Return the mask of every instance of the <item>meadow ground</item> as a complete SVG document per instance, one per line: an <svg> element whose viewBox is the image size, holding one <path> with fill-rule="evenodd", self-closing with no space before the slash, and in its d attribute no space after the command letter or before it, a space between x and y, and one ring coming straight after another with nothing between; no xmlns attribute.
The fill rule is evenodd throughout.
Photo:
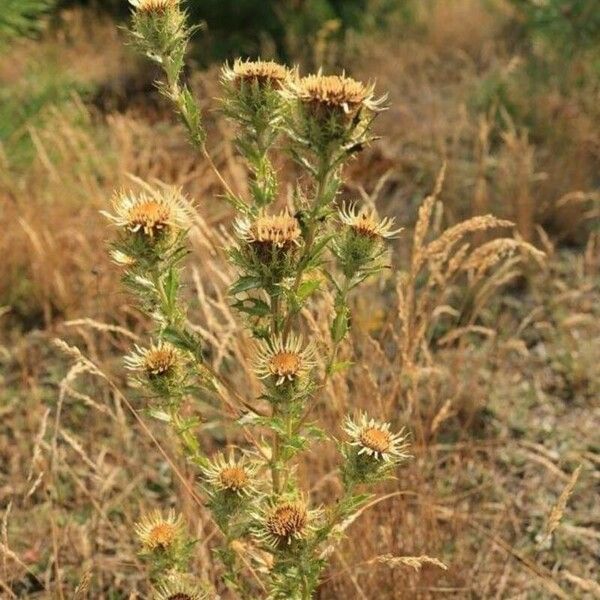
<svg viewBox="0 0 600 600"><path fill-rule="evenodd" d="M393 216L407 229L394 246L393 267L380 284L352 298L356 311L350 342L341 351L354 362L348 372L332 377L318 404L319 417L337 435L348 408L373 408L412 431L414 458L380 489L383 495L350 526L348 539L335 553L317 597L332 598L600 598L600 426L600 192L599 82L597 66L588 53L572 54L567 67L535 42L530 48L515 41L513 14L504 2L430 2L402 36L369 34L345 48L353 77L376 78L378 89L389 90L391 107L377 122L378 141L351 164L343 198L374 196L381 214ZM18 40L0 59L0 415L1 598L146 598L149 579L138 554L132 526L144 509L177 505L198 537L194 562L197 574L215 582L219 579L210 548L217 533L205 509L196 505L188 491L194 470L178 461L176 444L143 411L143 400L128 385L121 358L149 327L123 290L106 250L111 231L98 212L131 175L181 185L197 207L186 279L190 323L205 342L210 363L235 389L259 392L250 364L252 351L224 294L233 275L220 250L231 216L211 167L189 147L183 131L152 89L153 70L132 55L112 21L73 9L38 40ZM411 331L403 325L400 293L410 274L411 245L419 208L445 162L446 175L428 234L432 238L466 217L491 212L516 224L506 235L534 244L546 256L519 251L494 264L484 278L468 275L438 289L412 281L423 300ZM247 190L246 172L232 145L233 131L217 112L209 111L207 125L213 159L238 193ZM336 452L326 443L318 454L300 461L301 476L317 502L337 496ZM202 444L209 450L237 440L213 413L203 415ZM201 104L212 108L219 93L217 67L190 76ZM321 318L332 307L328 298L305 315L316 340L323 334ZM448 567L425 563L418 569L394 557L435 557ZM474 247L501 233L493 231L470 236ZM292 183L296 172L283 158L278 167ZM415 341L410 368L406 365L407 339ZM80 350L85 359L55 342L57 338Z"/></svg>

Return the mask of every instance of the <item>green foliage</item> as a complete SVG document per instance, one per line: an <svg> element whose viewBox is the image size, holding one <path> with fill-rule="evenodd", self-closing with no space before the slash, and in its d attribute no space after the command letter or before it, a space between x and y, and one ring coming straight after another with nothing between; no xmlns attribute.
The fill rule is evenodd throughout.
<svg viewBox="0 0 600 600"><path fill-rule="evenodd" d="M41 17L52 9L56 4L56 0L3 0L0 9L0 48L14 37L29 35L39 30L42 25Z"/></svg>
<svg viewBox="0 0 600 600"><path fill-rule="evenodd" d="M529 0L511 0L521 18L525 32L534 39L540 37L547 42L549 48L570 54L589 47L598 47L600 43L600 12L597 0L547 0L540 2Z"/></svg>
<svg viewBox="0 0 600 600"><path fill-rule="evenodd" d="M60 57L54 54L48 54L43 61L32 59L26 66L22 77L15 81L0 86L0 138L5 146L9 167L17 169L27 167L35 153L34 147L27 126L41 127L45 122L53 107L63 107L63 113L73 124L85 129L89 126L86 115L75 106L69 106L74 95L86 95L92 87L75 80L60 64Z"/></svg>
<svg viewBox="0 0 600 600"><path fill-rule="evenodd" d="M257 56L267 53L290 62L301 62L310 66L314 63L315 51L324 44L341 44L350 31L363 31L384 27L392 15L401 14L405 19L409 13L414 0L187 0L184 5L189 13L189 23L206 23L206 31L196 37L195 58L205 65L216 60L230 59L239 56ZM129 12L126 0L59 0L59 8L80 5L89 6L109 12L119 18L125 18ZM44 0L29 0L36 3Z"/></svg>

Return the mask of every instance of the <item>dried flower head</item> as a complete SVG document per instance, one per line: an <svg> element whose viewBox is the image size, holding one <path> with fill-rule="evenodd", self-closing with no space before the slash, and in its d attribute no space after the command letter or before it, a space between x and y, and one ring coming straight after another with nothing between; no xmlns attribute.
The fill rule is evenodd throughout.
<svg viewBox="0 0 600 600"><path fill-rule="evenodd" d="M289 70L284 66L272 61L263 61L259 59L255 61L249 60L236 59L231 67L226 64L222 71L222 78L224 83L230 82L237 86L244 84L258 84L260 87L269 86L276 89L281 87L289 74Z"/></svg>
<svg viewBox="0 0 600 600"><path fill-rule="evenodd" d="M154 600L207 600L208 596L204 590L197 584L193 578L178 573L174 573L167 578L154 594Z"/></svg>
<svg viewBox="0 0 600 600"><path fill-rule="evenodd" d="M160 341L156 344L153 343L148 349L135 345L136 351L124 358L127 369L144 372L148 378L154 378L171 376L181 363L181 355L179 350L167 342Z"/></svg>
<svg viewBox="0 0 600 600"><path fill-rule="evenodd" d="M244 457L236 461L232 454L227 458L220 452L207 466L203 468L203 473L210 487L217 491L230 492L239 495L249 495L256 491L255 483L255 479L258 468L256 464L251 462Z"/></svg>
<svg viewBox="0 0 600 600"><path fill-rule="evenodd" d="M390 424L376 421L368 418L366 414L361 413L356 421L348 417L344 425L344 430L351 439L350 445L359 448L358 455L364 454L386 462L397 462L410 456L405 451L408 447L407 438L403 430L395 434L390 432Z"/></svg>
<svg viewBox="0 0 600 600"><path fill-rule="evenodd" d="M314 345L310 343L303 348L303 342L301 337L292 334L284 341L281 336L271 340L261 342L258 348L255 371L260 378L273 377L276 381L276 385L280 385L287 381L293 381L306 375L316 364L315 357L316 351Z"/></svg>
<svg viewBox="0 0 600 600"><path fill-rule="evenodd" d="M393 229L395 219L386 217L382 219L378 219L374 210L366 207L358 209L355 203L350 205L343 205L339 213L341 222L351 228L358 236L373 239L379 238L390 239L396 237L401 232L403 228Z"/></svg>
<svg viewBox="0 0 600 600"><path fill-rule="evenodd" d="M135 10L141 13L155 14L163 14L169 10L179 8L179 0L129 0L133 7L134 6Z"/></svg>
<svg viewBox="0 0 600 600"><path fill-rule="evenodd" d="M306 539L315 530L315 522L322 511L316 510L309 510L306 503L303 499L289 501L283 500L270 504L260 513L254 515L258 523L255 533L257 539L275 549L283 547L290 546L292 542Z"/></svg>
<svg viewBox="0 0 600 600"><path fill-rule="evenodd" d="M323 115L323 109L340 110L347 115L353 115L363 107L374 112L382 109L385 97L374 99L374 84L365 84L344 75L324 76L320 69L319 73L300 78L289 78L284 94L288 98L294 98L314 109L317 115Z"/></svg>
<svg viewBox="0 0 600 600"><path fill-rule="evenodd" d="M151 239L167 234L183 230L190 226L190 211L180 194L177 190L173 189L165 192L155 190L151 193L143 192L139 194L120 192L115 195L112 200L113 214L101 210L101 212L118 226L132 233L140 233Z"/></svg>
<svg viewBox="0 0 600 600"><path fill-rule="evenodd" d="M148 514L144 515L140 522L135 524L135 531L145 550L151 552L157 550L167 551L175 547L182 541L184 534L184 522L182 516L177 514L171 509L166 518L162 516L161 511L155 510Z"/></svg>
<svg viewBox="0 0 600 600"><path fill-rule="evenodd" d="M301 237L301 231L297 219L290 215L288 211L284 211L275 215L260 214L253 222L246 218L237 220L234 226L238 236L250 244L257 246L272 246L280 248L289 248L299 245Z"/></svg>

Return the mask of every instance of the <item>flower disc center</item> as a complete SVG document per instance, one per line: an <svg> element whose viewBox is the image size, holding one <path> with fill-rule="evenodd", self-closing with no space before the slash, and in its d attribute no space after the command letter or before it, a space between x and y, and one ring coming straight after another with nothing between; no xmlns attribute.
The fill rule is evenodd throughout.
<svg viewBox="0 0 600 600"><path fill-rule="evenodd" d="M301 359L296 353L288 352L279 352L272 357L270 363L271 371L275 374L281 376L292 376L296 374L300 367Z"/></svg>
<svg viewBox="0 0 600 600"><path fill-rule="evenodd" d="M391 441L391 436L389 432L374 428L368 428L360 433L360 442L366 447L376 452L383 453L389 450Z"/></svg>
<svg viewBox="0 0 600 600"><path fill-rule="evenodd" d="M248 477L245 471L239 467L229 467L222 470L219 476L222 484L224 488L234 491L242 490L248 483Z"/></svg>

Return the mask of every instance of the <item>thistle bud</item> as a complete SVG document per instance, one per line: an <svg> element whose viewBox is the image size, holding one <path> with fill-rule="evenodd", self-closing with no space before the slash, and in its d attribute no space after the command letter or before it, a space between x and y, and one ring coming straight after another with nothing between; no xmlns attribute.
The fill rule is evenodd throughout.
<svg viewBox="0 0 600 600"><path fill-rule="evenodd" d="M270 502L258 512L253 515L256 523L254 530L254 535L259 542L264 544L271 550L286 552L292 552L307 541L316 530L321 514L321 510L309 510L305 499L289 499L281 498Z"/></svg>
<svg viewBox="0 0 600 600"><path fill-rule="evenodd" d="M210 496L221 493L242 496L248 496L256 492L255 479L258 467L244 457L236 461L231 454L228 459L220 452L213 460L209 461L203 469L203 473L208 485Z"/></svg>
<svg viewBox="0 0 600 600"><path fill-rule="evenodd" d="M153 57L158 59L176 52L182 52L185 45L186 30L185 21L185 12L181 9L179 0L129 0L134 8L132 23L132 28L137 43L142 47L143 51Z"/></svg>
<svg viewBox="0 0 600 600"><path fill-rule="evenodd" d="M313 343L304 344L302 338L291 333L284 342L283 337L279 337L260 342L257 348L257 356L254 366L255 373L264 381L266 390L266 398L274 404L284 404L287 409L291 409L293 404L300 404L312 393L314 386L313 370L316 365L316 349Z"/></svg>
<svg viewBox="0 0 600 600"><path fill-rule="evenodd" d="M245 107L247 113L252 114L261 111L266 113L280 103L281 97L277 92L282 89L285 82L289 76L289 68L272 61L244 61L237 58L231 67L227 64L223 67L221 80L226 94L226 100L235 101L238 106ZM232 114L232 118L239 118L239 115Z"/></svg>
<svg viewBox="0 0 600 600"><path fill-rule="evenodd" d="M399 464L411 456L405 451L409 448L408 437L403 430L397 433L391 433L389 423L379 422L374 419L369 419L366 414L362 413L355 419L347 417L343 428L349 439L342 447L342 452L345 458L345 463L343 467L343 475L346 484L365 483L371 483L384 478Z"/></svg>
<svg viewBox="0 0 600 600"><path fill-rule="evenodd" d="M296 139L316 152L326 151L330 146L354 146L368 142L367 131L372 115L383 108L385 97L377 99L374 96L374 85L362 83L344 75L324 76L320 70L316 75L299 78L289 78L282 93L285 98L291 102L291 129Z"/></svg>
<svg viewBox="0 0 600 600"><path fill-rule="evenodd" d="M135 351L124 359L126 368L137 373L137 381L147 386L160 397L173 401L181 396L185 382L184 358L180 350L168 343L162 341L145 348L135 345Z"/></svg>
<svg viewBox="0 0 600 600"><path fill-rule="evenodd" d="M158 509L143 515L142 519L134 526L135 532L141 544L141 554L149 559L154 573L161 574L168 570L185 568L190 557L193 544L186 531L186 527L182 516L171 509L165 517Z"/></svg>
<svg viewBox="0 0 600 600"><path fill-rule="evenodd" d="M354 205L343 206L339 213L339 218L343 228L341 235L334 243L334 251L339 260L341 270L349 278L358 274L365 268L375 269L377 261L385 252L384 241L396 237L403 229L393 229L394 220L389 218L379 220L374 211L366 208L360 210Z"/></svg>
<svg viewBox="0 0 600 600"><path fill-rule="evenodd" d="M264 279L272 281L279 281L284 277L293 274L299 246L301 245L302 237L299 222L285 210L277 215L269 215L262 213L253 220L247 218L239 219L235 224L235 230L237 235L243 243L234 257L240 265Z"/></svg>
<svg viewBox="0 0 600 600"><path fill-rule="evenodd" d="M191 225L191 212L189 206L177 189L154 190L149 189L140 193L120 191L113 196L112 203L113 212L101 211L101 213L116 225L121 233L113 253L113 258L125 266L143 266L148 263L152 263L177 245L178 240Z"/></svg>
<svg viewBox="0 0 600 600"><path fill-rule="evenodd" d="M192 577L175 572L170 574L161 584L156 591L153 600L208 600L209 596L203 588Z"/></svg>
<svg viewBox="0 0 600 600"><path fill-rule="evenodd" d="M236 460L232 452L227 459L223 453L219 453L208 461L202 470L210 506L218 523L226 524L231 517L242 510L258 494L257 485L257 473L259 468L258 464L248 459L245 455Z"/></svg>

